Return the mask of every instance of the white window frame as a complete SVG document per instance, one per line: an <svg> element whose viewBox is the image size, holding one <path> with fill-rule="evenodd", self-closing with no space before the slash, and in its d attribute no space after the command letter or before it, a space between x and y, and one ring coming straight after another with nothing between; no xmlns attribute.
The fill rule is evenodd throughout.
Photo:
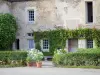
<svg viewBox="0 0 100 75"><path fill-rule="evenodd" d="M26 22L29 24L34 24L36 21L36 7L27 7L26 10ZM29 10L33 10L34 12L34 21L29 21Z"/></svg>
<svg viewBox="0 0 100 75"><path fill-rule="evenodd" d="M28 37L33 37L33 33L27 33Z"/></svg>
<svg viewBox="0 0 100 75"><path fill-rule="evenodd" d="M42 40L41 41L41 48L43 52L49 52L49 40L48 39L44 39ZM43 46L43 42L44 40L48 40L48 49L44 49Z"/></svg>

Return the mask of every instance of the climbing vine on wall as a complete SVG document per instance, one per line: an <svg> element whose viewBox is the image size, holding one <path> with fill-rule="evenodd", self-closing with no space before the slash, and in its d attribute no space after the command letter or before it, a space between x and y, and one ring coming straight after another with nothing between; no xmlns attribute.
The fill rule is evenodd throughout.
<svg viewBox="0 0 100 75"><path fill-rule="evenodd" d="M66 40L69 39L75 38L76 39L82 38L87 39L94 39L96 42L97 47L100 47L100 30L98 29L92 28L94 29L83 28L85 29L80 28L79 29L73 30L66 29L68 30L63 29L59 29L47 31L40 31L34 32L34 38L36 45L36 47L37 49L41 49L40 44L40 40L45 39L43 38L47 38L49 40L50 48L49 46L50 52L51 52L55 51L54 50L59 48L64 49L66 44Z"/></svg>

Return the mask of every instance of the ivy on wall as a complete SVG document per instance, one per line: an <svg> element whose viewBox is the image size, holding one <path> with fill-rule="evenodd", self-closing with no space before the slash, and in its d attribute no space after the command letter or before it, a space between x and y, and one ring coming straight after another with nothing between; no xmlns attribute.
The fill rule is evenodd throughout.
<svg viewBox="0 0 100 75"><path fill-rule="evenodd" d="M59 49L64 49L66 44L66 40L69 39L74 39L72 38L77 39L81 38L88 39L94 39L96 43L97 47L100 47L100 30L98 29L94 29L96 28L91 29L85 28L86 29L78 28L80 29L72 30L67 29L69 30L61 29L59 29L47 31L40 31L34 32L34 39L36 44L36 48L40 50L41 50L40 44L40 40L45 39L43 38L47 38L49 40L50 48L49 46L50 52L52 52L56 49L61 48Z"/></svg>

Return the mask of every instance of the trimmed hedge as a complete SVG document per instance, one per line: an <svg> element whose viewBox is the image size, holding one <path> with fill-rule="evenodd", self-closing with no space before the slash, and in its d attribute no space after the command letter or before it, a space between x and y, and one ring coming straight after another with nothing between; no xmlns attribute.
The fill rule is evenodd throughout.
<svg viewBox="0 0 100 75"><path fill-rule="evenodd" d="M10 51L6 50L8 51L0 51L0 67L15 67L22 66L26 66L26 65L27 51ZM43 52L44 56L53 56L53 54L49 52Z"/></svg>
<svg viewBox="0 0 100 75"><path fill-rule="evenodd" d="M53 53L49 52L43 52L43 55L46 56L53 56Z"/></svg>
<svg viewBox="0 0 100 75"><path fill-rule="evenodd" d="M60 66L58 65L65 66L100 66L100 50L96 50L92 49L93 50L89 49L84 50L86 51L81 50L83 51L79 51L75 53L69 53L57 54L56 52L53 58L53 61L56 66Z"/></svg>
<svg viewBox="0 0 100 75"><path fill-rule="evenodd" d="M12 66L25 66L26 64L26 62L27 52L23 51L0 51L0 66L2 65L6 66L7 65L14 67Z"/></svg>

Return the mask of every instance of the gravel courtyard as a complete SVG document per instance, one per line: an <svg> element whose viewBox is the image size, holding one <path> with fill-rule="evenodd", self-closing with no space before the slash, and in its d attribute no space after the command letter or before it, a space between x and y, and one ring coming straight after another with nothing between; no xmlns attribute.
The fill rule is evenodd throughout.
<svg viewBox="0 0 100 75"><path fill-rule="evenodd" d="M52 63L50 62L43 62L43 67L42 68L30 67L24 67L10 68L0 68L0 75L100 75L100 69L87 69L73 68L59 68L53 67Z"/></svg>

